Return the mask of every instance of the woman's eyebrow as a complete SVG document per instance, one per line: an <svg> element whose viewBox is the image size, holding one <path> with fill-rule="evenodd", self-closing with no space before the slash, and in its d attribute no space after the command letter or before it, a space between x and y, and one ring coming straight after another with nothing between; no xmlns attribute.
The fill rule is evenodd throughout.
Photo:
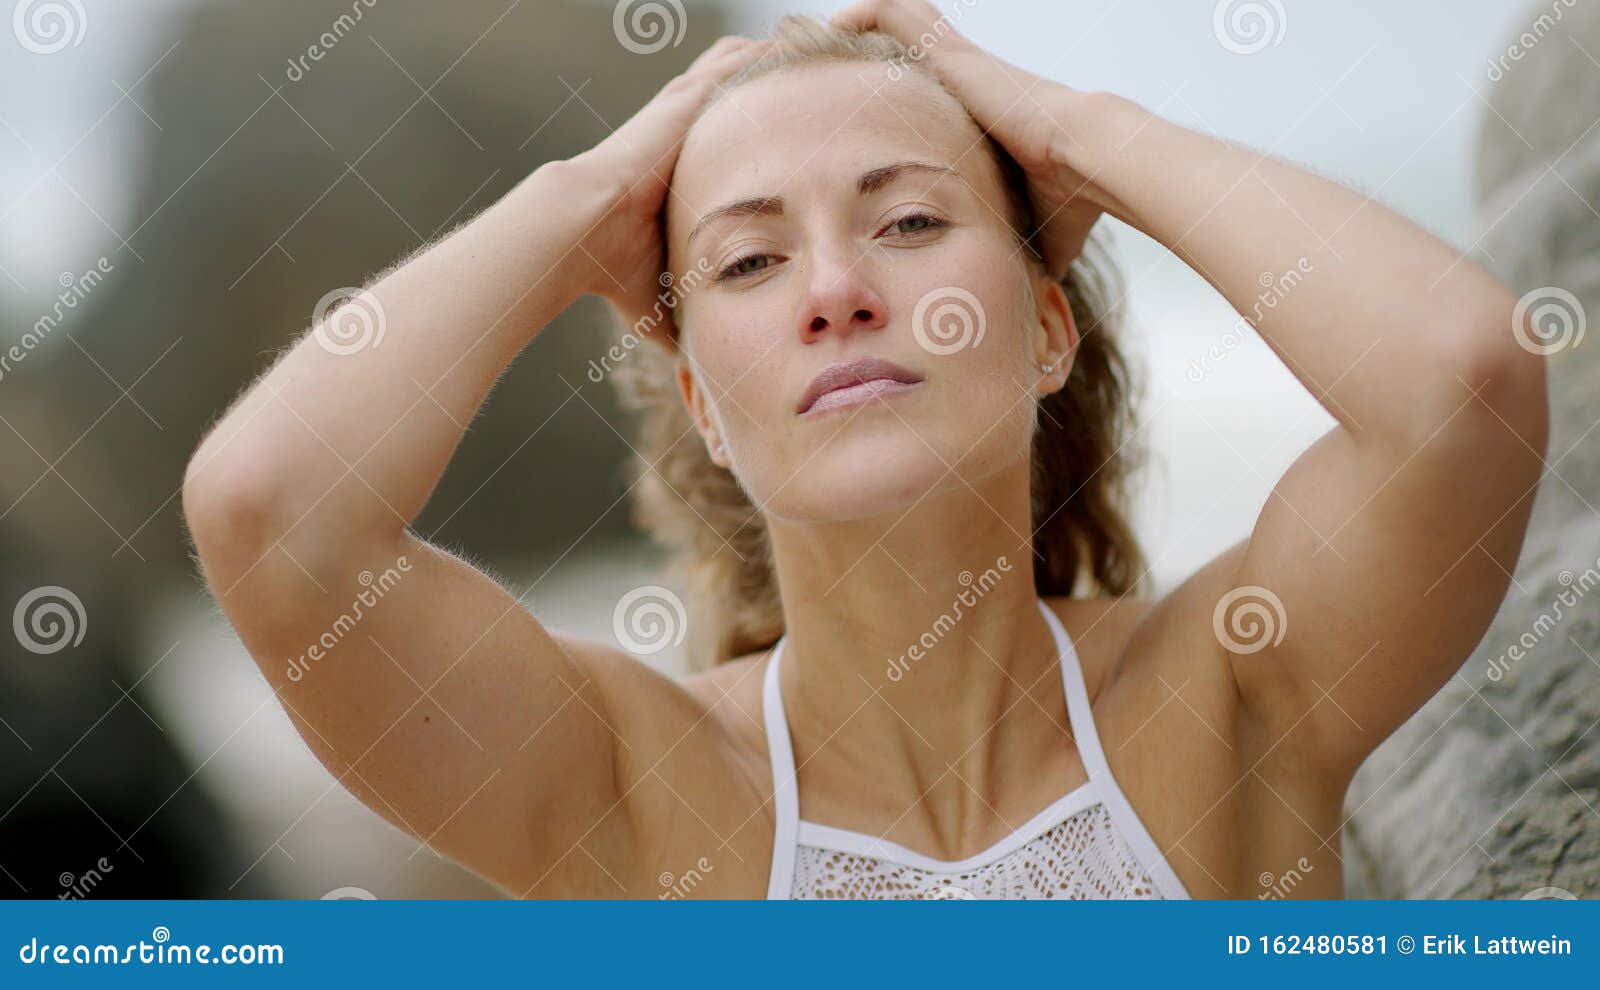
<svg viewBox="0 0 1600 990"><path fill-rule="evenodd" d="M686 241L686 246L691 245L697 235L704 227L717 220L737 216L782 215L784 211L783 197L774 195L748 198L734 201L707 212L696 223L691 230Z"/></svg>
<svg viewBox="0 0 1600 990"><path fill-rule="evenodd" d="M856 182L858 194L862 196L871 195L904 175L915 172L959 176L958 170L949 165L921 161L905 160L873 168L862 174ZM744 198L720 206L704 214L691 230L684 244L691 245L700 230L714 221L735 216L783 215L784 199L777 195Z"/></svg>
<svg viewBox="0 0 1600 990"><path fill-rule="evenodd" d="M953 166L920 161L907 160L894 163L869 170L858 179L857 185L858 193L863 196L872 194L908 172L925 172L959 177L959 173Z"/></svg>

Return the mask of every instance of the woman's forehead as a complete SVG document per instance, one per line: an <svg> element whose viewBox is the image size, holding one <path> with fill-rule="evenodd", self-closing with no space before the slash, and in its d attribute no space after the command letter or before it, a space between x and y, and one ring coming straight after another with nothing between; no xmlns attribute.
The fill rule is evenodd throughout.
<svg viewBox="0 0 1600 990"><path fill-rule="evenodd" d="M690 128L672 177L673 193L668 209L676 236L683 237L697 218L732 198L774 194L798 197L816 183L854 182L859 171L897 160L914 159L950 166L976 185L982 154L973 154L983 135L961 104L938 83L920 72L903 69L892 75L888 64L856 62L808 65L764 76L733 89L719 100Z"/></svg>

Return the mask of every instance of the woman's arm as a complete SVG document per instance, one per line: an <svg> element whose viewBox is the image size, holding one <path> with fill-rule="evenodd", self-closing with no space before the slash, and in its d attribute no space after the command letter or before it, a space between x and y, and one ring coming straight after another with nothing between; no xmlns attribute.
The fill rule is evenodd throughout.
<svg viewBox="0 0 1600 990"><path fill-rule="evenodd" d="M1115 96L1059 93L1057 161L1088 184L1103 207L1177 253L1253 321L1256 330L1337 423L1291 466L1273 490L1247 542L1228 552L1235 566L1228 587L1213 588L1220 630L1233 619L1221 598L1238 587L1257 589L1246 596L1281 604L1266 642L1219 632L1245 702L1274 727L1301 726L1308 750L1335 779L1353 773L1364 757L1441 687L1476 645L1499 606L1518 558L1546 447L1547 403L1543 357L1520 345L1514 329L1515 297L1479 265L1368 197L1268 157L1183 129ZM1270 276L1273 305L1260 302Z"/></svg>
<svg viewBox="0 0 1600 990"><path fill-rule="evenodd" d="M1461 253L1369 198L1281 161L1175 125L1115 95L1064 91L1053 96L1060 125L1053 157L1087 184L1085 191L1105 209L1174 251L1251 320L1262 337L1343 428L1359 436L1393 444L1403 458L1411 455L1473 394L1488 385L1476 409L1492 408L1533 441L1542 427L1544 396L1528 392L1543 380L1543 358L1518 345L1511 329L1515 300L1503 285ZM1274 288L1269 307L1261 302L1269 276Z"/></svg>
<svg viewBox="0 0 1600 990"><path fill-rule="evenodd" d="M206 580L308 745L344 785L394 823L519 895L617 895L655 888L634 828L652 792L634 788L663 752L683 741L696 715L677 685L610 646L547 630L494 579L410 531L467 426L510 361L571 301L588 291L612 297L660 271L656 216L686 123L709 90L755 53L742 39L724 39L601 145L570 161L545 164L474 220L376 280L349 305L306 334L238 400L196 450L185 475L183 505ZM363 320L366 347L327 327L347 318Z"/></svg>
<svg viewBox="0 0 1600 990"><path fill-rule="evenodd" d="M1265 727L1252 735L1269 752L1292 731L1306 762L1342 784L1374 747L1441 687L1480 639L1502 599L1518 557L1546 446L1547 414L1543 358L1518 344L1512 294L1475 263L1371 199L1279 161L1182 128L1114 95L1078 92L1005 63L961 36L926 0L863 0L835 16L836 23L887 31L910 46L1024 168L1040 218L1039 240L1054 271L1065 271L1099 212L1112 213L1177 253L1227 298L1338 423L1293 464L1272 492L1251 535L1180 589L1191 609L1210 618L1247 712ZM1265 643L1241 636L1228 606L1242 588L1274 612ZM1268 279L1275 286L1269 305L1260 299Z"/></svg>
<svg viewBox="0 0 1600 990"><path fill-rule="evenodd" d="M576 180L569 162L547 162L469 224L386 273L306 333L242 395L197 449L189 470L189 493L242 496L271 514L259 524L299 545L309 569L323 556L342 557L348 544L392 540L419 514L464 432L499 375L544 326L579 296L577 238L603 214L608 194ZM366 345L346 344L343 329L360 327Z"/></svg>

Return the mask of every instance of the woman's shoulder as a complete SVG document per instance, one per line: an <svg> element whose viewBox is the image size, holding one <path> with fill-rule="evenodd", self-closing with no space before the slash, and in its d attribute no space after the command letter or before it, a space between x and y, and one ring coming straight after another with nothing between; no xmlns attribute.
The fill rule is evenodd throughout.
<svg viewBox="0 0 1600 990"><path fill-rule="evenodd" d="M1129 675L1230 680L1224 652L1214 632L1214 611L1227 592L1243 541L1217 555L1169 590L1155 594L1085 597L1047 597L1043 599L1061 620L1077 649L1092 699L1121 677Z"/></svg>
<svg viewBox="0 0 1600 990"><path fill-rule="evenodd" d="M1097 699L1105 687L1119 677L1129 652L1128 644L1161 600L1143 595L1127 594L1116 596L1073 597L1069 596L1045 596L1041 599L1060 620L1072 643L1091 699Z"/></svg>
<svg viewBox="0 0 1600 990"><path fill-rule="evenodd" d="M772 653L769 647L732 658L708 668L690 672L682 677L681 681L686 688L698 694L708 694L713 698L736 697L748 701L753 698L759 707L761 674L764 667L764 661Z"/></svg>
<svg viewBox="0 0 1600 990"><path fill-rule="evenodd" d="M707 669L691 673L683 677L680 682L684 690L697 701L705 719L718 727L742 750L755 750L764 753L766 748L762 707L762 685L766 661L772 651L768 648L731 659Z"/></svg>

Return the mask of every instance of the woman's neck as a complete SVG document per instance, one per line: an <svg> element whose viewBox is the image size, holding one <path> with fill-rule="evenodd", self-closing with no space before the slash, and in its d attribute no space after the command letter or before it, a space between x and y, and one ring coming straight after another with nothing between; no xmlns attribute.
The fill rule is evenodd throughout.
<svg viewBox="0 0 1600 990"><path fill-rule="evenodd" d="M1038 609L1033 577L1031 512L1025 461L976 485L960 484L883 517L840 524L793 526L777 522L770 527L787 628L783 657L783 693L799 761L812 756L828 767L878 768L874 778L931 786L953 770L959 781L982 792L999 747L1011 748L1005 730L1023 721L1004 717L1019 707L1034 711L1027 694L1042 690L1041 675L1057 668L1053 639Z"/></svg>

